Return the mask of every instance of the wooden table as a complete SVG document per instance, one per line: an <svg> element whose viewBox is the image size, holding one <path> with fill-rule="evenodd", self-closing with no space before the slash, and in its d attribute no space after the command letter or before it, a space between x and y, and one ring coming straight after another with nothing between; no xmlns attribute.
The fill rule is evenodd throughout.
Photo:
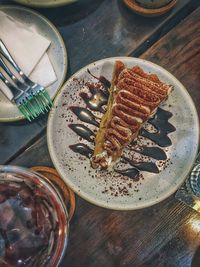
<svg viewBox="0 0 200 267"><path fill-rule="evenodd" d="M49 18L58 28L62 35L68 49L69 63L68 77L79 69L92 61L111 56L135 56L147 59L162 66L174 74L185 86L192 97L200 116L200 12L199 1L179 0L175 8L167 14L157 18L144 18L133 13L119 0L85 0L84 2L74 4L70 6L48 10L38 10ZM200 267L200 214L181 203L172 196L160 203L149 208L136 211L129 211L123 212L107 210L93 205L76 196L76 209L74 217L71 222L69 242L66 254L60 267L116 267L120 266L138 267L142 266L147 267ZM48 151L46 141L46 119L29 124L28 122L6 123L0 123L0 164L12 164L29 167L37 165L53 166ZM11 2L0 0L0 4L7 4Z"/></svg>

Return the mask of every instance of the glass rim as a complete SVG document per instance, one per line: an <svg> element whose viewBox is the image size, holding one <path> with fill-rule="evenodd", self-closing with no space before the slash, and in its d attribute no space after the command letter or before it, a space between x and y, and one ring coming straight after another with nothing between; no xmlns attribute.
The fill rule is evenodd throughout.
<svg viewBox="0 0 200 267"><path fill-rule="evenodd" d="M69 230L69 224L68 213L66 205L65 205L63 197L56 186L45 176L39 173L28 168L19 166L11 165L0 165L0 174L3 173L13 173L20 175L22 179L26 179L33 183L35 183L39 186L40 185L46 189L51 195L51 201L53 197L54 199L54 205L57 205L55 210L60 220L59 219L58 239L56 242L56 249L53 253L52 257L49 263L51 267L58 267L65 253L67 246ZM61 219L62 217L62 221L61 223ZM56 200L56 204L55 203Z"/></svg>

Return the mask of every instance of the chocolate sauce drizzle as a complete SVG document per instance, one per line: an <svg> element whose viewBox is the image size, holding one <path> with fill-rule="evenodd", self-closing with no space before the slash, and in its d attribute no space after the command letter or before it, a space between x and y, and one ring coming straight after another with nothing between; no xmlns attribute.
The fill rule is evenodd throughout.
<svg viewBox="0 0 200 267"><path fill-rule="evenodd" d="M94 151L88 146L82 143L76 143L78 144L71 145L69 146L71 150L82 155L88 157L86 158L91 158L91 155L92 157Z"/></svg>
<svg viewBox="0 0 200 267"><path fill-rule="evenodd" d="M139 173L140 173L138 169L134 168L129 168L127 169L119 170L115 169L116 172L124 176L126 176L137 181L138 179L139 181Z"/></svg>
<svg viewBox="0 0 200 267"><path fill-rule="evenodd" d="M99 124L96 120L96 118L91 111L86 108L79 107L73 106L69 107L70 110L83 122L84 122L94 125L98 127L99 125Z"/></svg>
<svg viewBox="0 0 200 267"><path fill-rule="evenodd" d="M157 147L141 147L138 149L137 149L133 147L129 147L129 149L139 153L145 156L151 157L157 160L165 160L167 159L167 155L166 154L161 148Z"/></svg>
<svg viewBox="0 0 200 267"><path fill-rule="evenodd" d="M85 139L90 142L93 142L94 140L95 135L93 131L92 131L84 125L82 124L69 124L69 127L76 133L81 137Z"/></svg>
<svg viewBox="0 0 200 267"><path fill-rule="evenodd" d="M111 82L109 81L103 76L98 77L92 74L88 68L87 71L90 75L96 79L102 84L104 88L103 89L104 93L107 95L107 99L109 96L109 89L111 86Z"/></svg>
<svg viewBox="0 0 200 267"><path fill-rule="evenodd" d="M159 147L161 147L169 147L172 143L168 135L170 133L176 130L174 126L167 121L174 115L171 112L158 108L156 113L153 118L149 119L148 122L150 124L157 130L153 133L143 128L140 131L140 135L152 141L159 146L150 146L152 147L144 146L139 146L135 145L135 141L126 148L140 154L147 156L156 160L166 160L167 156L164 150ZM77 116L80 121L100 127L96 117L90 110L94 111L98 111L104 113L103 105L106 105L108 100L110 83L105 77L101 76L99 78L91 74L88 69L88 73L100 82L102 85L101 87L91 83L85 83L89 90L89 94L81 91L80 95L86 104L86 108L80 107L70 107L70 110ZM128 157L122 156L121 163L127 164L128 163L132 168L129 167L125 169L121 170L115 169L116 172L122 175L133 179L137 179L139 177L140 171L144 171L154 173L159 173L159 170L155 162L138 162ZM70 124L69 127L81 137L85 139L90 142L94 143L94 138L95 134L91 130L85 126L80 124ZM69 146L73 151L89 158L93 155L93 150L88 146L82 143L79 143Z"/></svg>
<svg viewBox="0 0 200 267"><path fill-rule="evenodd" d="M157 129L157 132L155 133L151 133L146 130L143 128L141 129L140 134L141 135L153 141L161 147L167 147L171 145L172 144L170 139L167 135L167 134L175 131L176 130L174 126L167 121L172 117L172 113L168 111L158 108L156 113L154 117L148 121L151 124Z"/></svg>
<svg viewBox="0 0 200 267"><path fill-rule="evenodd" d="M135 167L139 170L144 171L155 173L159 173L159 170L157 166L154 162L139 162L129 159L128 157L122 156L122 160L130 164L130 165Z"/></svg>
<svg viewBox="0 0 200 267"><path fill-rule="evenodd" d="M105 113L105 110L101 107L107 104L107 96L101 91L96 88L90 88L89 86L91 95L90 96L86 93L85 92L81 92L80 95L86 104L89 109L94 111L98 111L102 113Z"/></svg>

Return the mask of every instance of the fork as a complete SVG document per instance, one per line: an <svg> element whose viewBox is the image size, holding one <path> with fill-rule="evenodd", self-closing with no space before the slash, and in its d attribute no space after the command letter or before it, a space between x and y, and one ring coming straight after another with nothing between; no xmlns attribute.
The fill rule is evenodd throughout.
<svg viewBox="0 0 200 267"><path fill-rule="evenodd" d="M14 101L19 109L28 120L30 121L40 115L40 113L44 113L45 107L42 102L38 100L38 96L33 97L33 96L30 92L30 86L28 86L24 84L14 76L14 75L6 65L2 58L0 56L0 66L12 80L14 83L14 85L9 82L3 74L2 72L0 78L3 81L13 94L14 97Z"/></svg>
<svg viewBox="0 0 200 267"><path fill-rule="evenodd" d="M0 57L0 67L2 67L2 68L12 80L18 89L27 93L24 95L30 95L30 97L28 99L30 100L32 95L31 90L32 90L31 87L21 82L10 70L7 66L3 59L3 58ZM40 102L36 96L35 99L36 103L37 101L37 107L40 111L38 114L38 116L41 111L41 113L44 113L45 108L46 108L41 101ZM11 91L13 90L11 87ZM9 86L11 86L10 83ZM8 84L7 85L8 87ZM34 114L34 111L33 112Z"/></svg>
<svg viewBox="0 0 200 267"><path fill-rule="evenodd" d="M40 112L40 110L36 104L34 98L22 90L21 90L14 85L9 82L1 71L0 72L0 78L3 82L10 90L12 92L13 96L14 97L12 101L14 101L21 112L30 122L32 118L33 119L36 118Z"/></svg>
<svg viewBox="0 0 200 267"><path fill-rule="evenodd" d="M6 47L2 40L0 38L0 54L4 56L18 73L24 82L26 84L24 84L15 77L7 67L1 56L1 65L6 72L19 88L20 90L24 91L36 99L36 101L40 107L41 112L47 111L47 112L51 109L52 105L52 101L48 93L43 86L40 85L30 80L23 72L18 65L14 60Z"/></svg>

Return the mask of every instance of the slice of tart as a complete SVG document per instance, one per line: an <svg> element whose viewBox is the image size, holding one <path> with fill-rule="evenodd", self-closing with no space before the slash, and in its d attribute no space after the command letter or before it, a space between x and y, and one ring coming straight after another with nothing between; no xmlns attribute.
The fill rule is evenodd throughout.
<svg viewBox="0 0 200 267"><path fill-rule="evenodd" d="M114 68L113 75L107 107L107 111L103 116L101 120L100 126L95 139L95 146L94 153L91 159L91 164L93 168L99 168L106 169L111 166L119 160L122 154L123 149L137 137L140 129L147 120L154 114L161 103L166 100L172 89L172 86L161 82L156 74L146 74L138 65L130 69L125 67L125 65L120 61L116 61Z"/></svg>

